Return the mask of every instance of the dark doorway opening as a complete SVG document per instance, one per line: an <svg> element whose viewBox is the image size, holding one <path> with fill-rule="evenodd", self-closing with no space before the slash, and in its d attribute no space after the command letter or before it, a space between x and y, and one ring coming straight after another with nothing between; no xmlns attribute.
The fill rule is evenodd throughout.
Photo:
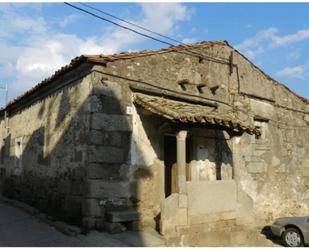
<svg viewBox="0 0 309 249"><path fill-rule="evenodd" d="M165 186L165 198L167 198L172 193L172 189L173 179L174 181L176 180L171 178L173 178L173 174L172 169L174 164L176 164L176 157L177 153L176 148L176 137L171 135L166 135L164 138L164 154L165 174L165 182L164 180Z"/></svg>

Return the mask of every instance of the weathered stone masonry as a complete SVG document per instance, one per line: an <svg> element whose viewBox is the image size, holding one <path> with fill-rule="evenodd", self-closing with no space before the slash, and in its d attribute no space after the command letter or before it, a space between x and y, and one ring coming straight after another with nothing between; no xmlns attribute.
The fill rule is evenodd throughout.
<svg viewBox="0 0 309 249"><path fill-rule="evenodd" d="M48 80L7 106L8 120L4 120L4 110L2 110L1 131L1 154L0 167L5 169L5 194L13 198L20 199L71 222L82 223L86 226L101 228L113 221L112 212L128 210L136 215L139 228L156 226L167 239L169 244L200 245L216 244L216 231L226 235L230 239L241 225L266 224L278 216L307 214L309 206L309 142L309 101L298 96L265 74L225 42L204 42L191 47L214 58L220 58L220 62L183 53L186 48L178 47L164 50L106 56L79 57Z"/></svg>

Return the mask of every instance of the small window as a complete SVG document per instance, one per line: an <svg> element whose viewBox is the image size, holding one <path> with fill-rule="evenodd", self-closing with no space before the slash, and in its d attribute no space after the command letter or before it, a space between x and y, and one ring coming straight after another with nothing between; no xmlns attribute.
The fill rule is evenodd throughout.
<svg viewBox="0 0 309 249"><path fill-rule="evenodd" d="M15 139L15 162L13 174L15 175L19 175L21 174L23 165L22 164L22 156L23 150L22 141L22 137L20 137Z"/></svg>
<svg viewBox="0 0 309 249"><path fill-rule="evenodd" d="M261 127L256 125L255 124L255 128L260 132L259 134L255 134L255 139L260 139L262 135Z"/></svg>
<svg viewBox="0 0 309 249"><path fill-rule="evenodd" d="M19 158L21 157L22 153L22 138L20 137L18 138L16 138L15 141L15 154L16 158L20 159Z"/></svg>
<svg viewBox="0 0 309 249"><path fill-rule="evenodd" d="M268 125L269 119L263 117L257 116L255 116L254 119L254 125L260 132L260 134L259 135L255 135L255 138L258 140L262 140L266 139L266 133L268 129Z"/></svg>

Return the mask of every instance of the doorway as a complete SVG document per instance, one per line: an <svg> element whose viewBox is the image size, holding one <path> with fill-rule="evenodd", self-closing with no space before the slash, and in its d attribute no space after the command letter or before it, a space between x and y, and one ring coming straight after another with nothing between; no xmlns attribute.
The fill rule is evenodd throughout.
<svg viewBox="0 0 309 249"><path fill-rule="evenodd" d="M177 154L176 141L176 137L171 135L168 135L164 136L164 153L165 177L164 181L165 187L165 198L167 198L170 194L171 196L172 190L173 180L175 181L177 179L173 179L173 169L173 165L176 164L177 158L176 159Z"/></svg>

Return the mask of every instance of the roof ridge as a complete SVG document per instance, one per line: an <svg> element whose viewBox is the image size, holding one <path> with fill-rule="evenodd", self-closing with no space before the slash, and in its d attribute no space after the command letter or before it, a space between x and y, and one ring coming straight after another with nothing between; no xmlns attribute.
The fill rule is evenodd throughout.
<svg viewBox="0 0 309 249"><path fill-rule="evenodd" d="M164 48L156 50L145 50L129 52L127 51L123 51L118 53L103 55L105 54L93 55L83 55L86 57L91 58L95 57L99 57L103 59L108 59L106 60L110 61L118 59L125 59L128 55L128 58L133 58L133 56L139 57L144 56L155 54L158 54L167 52L171 52L185 49L190 48L203 48L212 45L228 45L228 41L217 40L219 41L203 41L192 44L185 45L181 44L173 46L167 47L169 48Z"/></svg>
<svg viewBox="0 0 309 249"><path fill-rule="evenodd" d="M129 59L133 58L153 55L155 54L166 53L179 50L186 49L187 46L181 45L171 46L167 48L163 48L158 50L146 50L133 52L129 52L123 51L123 52L110 55L105 55L101 54L97 55L87 55L83 54L72 59L69 64L64 65L64 66L57 70L50 76L44 79L34 86L14 99L8 102L6 106L2 108L0 108L0 112L4 111L7 108L16 103L22 99L48 84L64 73L70 70L76 66L83 62L93 62L97 63L110 62L121 59ZM197 48L203 48L210 45L225 45L229 44L225 41L202 41L192 44L188 45L188 47Z"/></svg>
<svg viewBox="0 0 309 249"><path fill-rule="evenodd" d="M272 80L276 83L284 87L300 99L306 103L309 103L309 100L304 97L298 95L283 84L277 81L264 72L241 53L230 45L226 40L219 40L215 41L202 41L192 44L185 45L181 44L176 46L171 46L167 48L163 48L158 50L144 50L140 51L128 52L124 51L119 53L108 55L98 54L100 55L81 55L74 58L69 63L57 70L50 76L44 79L36 85L30 89L9 102L4 108L0 108L0 112L2 112L9 107L16 103L22 99L38 90L51 82L56 79L63 74L84 62L102 63L111 62L116 61L114 60L129 59L153 55L189 49L190 48L205 48L209 46L217 45L228 46L239 54L248 61L256 68L268 78Z"/></svg>

